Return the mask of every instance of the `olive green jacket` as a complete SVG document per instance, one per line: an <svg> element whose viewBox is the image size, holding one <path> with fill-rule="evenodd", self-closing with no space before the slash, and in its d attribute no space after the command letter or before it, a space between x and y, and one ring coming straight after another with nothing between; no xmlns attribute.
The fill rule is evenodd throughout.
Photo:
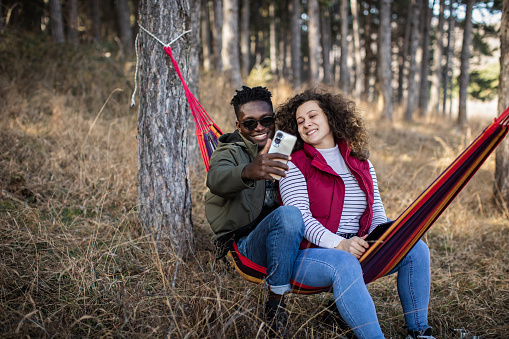
<svg viewBox="0 0 509 339"><path fill-rule="evenodd" d="M251 142L243 137L239 132L235 132L222 135L219 139L219 146L212 154L206 183L209 190L205 196L205 211L207 219L217 237L252 223L261 213L264 201L265 191L265 180L245 182L240 176L245 166L252 162L258 153L258 145Z"/></svg>

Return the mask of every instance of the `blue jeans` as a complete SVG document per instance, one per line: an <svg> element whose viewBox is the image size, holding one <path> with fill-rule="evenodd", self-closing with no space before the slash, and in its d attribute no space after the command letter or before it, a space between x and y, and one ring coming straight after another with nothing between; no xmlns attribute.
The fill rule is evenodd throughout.
<svg viewBox="0 0 509 339"><path fill-rule="evenodd" d="M317 287L333 286L333 292L339 312L358 338L384 338L378 321L374 304L363 279L361 266L357 258L347 252L335 249L311 248L299 251L293 270L294 274L292 279L305 285ZM425 242L419 241L401 262L390 274L398 272L397 282L398 292L402 305L407 328L411 330L422 330L428 328L427 316L430 288L430 269L429 250Z"/></svg>
<svg viewBox="0 0 509 339"><path fill-rule="evenodd" d="M237 243L240 253L255 263L262 266L267 267L267 277L266 281L270 289L273 293L281 295L291 290L290 282L295 260L299 251L299 247L304 233L304 224L302 220L302 215L299 209L294 206L280 206L261 221L253 231L247 236L240 239Z"/></svg>

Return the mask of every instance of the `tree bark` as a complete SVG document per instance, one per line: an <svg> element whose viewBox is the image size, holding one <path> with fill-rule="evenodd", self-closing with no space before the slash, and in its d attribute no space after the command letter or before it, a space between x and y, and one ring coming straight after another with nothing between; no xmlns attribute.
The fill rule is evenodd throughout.
<svg viewBox="0 0 509 339"><path fill-rule="evenodd" d="M320 47L319 12L319 7L318 0L308 0L309 32L308 31L309 48L310 77L310 81L312 84L316 84L320 82L320 55L321 51Z"/></svg>
<svg viewBox="0 0 509 339"><path fill-rule="evenodd" d="M300 18L301 13L300 4L300 0L291 0L290 5L291 3L291 34L292 38L291 43L292 74L292 80L294 88L298 89L301 85L301 41Z"/></svg>
<svg viewBox="0 0 509 339"><path fill-rule="evenodd" d="M200 15L190 14L191 19L190 24L191 50L196 52L190 54L189 61L189 76L186 80L189 88L196 98L199 100L200 95L199 90L200 68L200 57L198 51L200 50L201 42L201 33L200 28L201 20ZM189 168L197 171L202 168L203 164L197 138L196 137L196 125L191 114L188 114L188 158ZM201 0L188 0L193 13L201 13Z"/></svg>
<svg viewBox="0 0 509 339"><path fill-rule="evenodd" d="M120 36L122 44L122 48L124 52L127 56L131 55L133 50L133 45L132 30L130 20L130 14L131 14L129 5L128 0L117 0L117 9L120 31Z"/></svg>
<svg viewBox="0 0 509 339"><path fill-rule="evenodd" d="M438 0L440 7L438 22L433 59L433 67L432 82L430 96L429 113L436 115L440 115L440 96L442 80L442 74L443 70L442 66L443 52L444 17L445 7L445 0Z"/></svg>
<svg viewBox="0 0 509 339"><path fill-rule="evenodd" d="M472 19L472 15L474 0L467 0L466 3L465 23L464 27L462 48L461 55L461 60L459 82L459 100L458 121L458 125L463 125L467 123L467 106L469 75L470 46L472 41L472 30L473 26Z"/></svg>
<svg viewBox="0 0 509 339"><path fill-rule="evenodd" d="M91 0L90 7L90 14L91 18L92 30L93 41L97 44L101 42L101 28L100 23L99 0Z"/></svg>
<svg viewBox="0 0 509 339"><path fill-rule="evenodd" d="M411 21L411 40L409 52L409 65L408 82L407 105L405 113L405 120L410 121L413 119L413 114L416 108L417 88L417 84L415 79L417 71L417 51L419 43L420 38L419 31L419 23L421 15L421 0L412 0L412 11L413 17Z"/></svg>
<svg viewBox="0 0 509 339"><path fill-rule="evenodd" d="M323 83L327 85L331 85L331 66L330 57L331 35L331 31L330 8L326 7L322 9L321 22L322 41L323 53L322 52L323 59Z"/></svg>
<svg viewBox="0 0 509 339"><path fill-rule="evenodd" d="M503 113L508 106L509 108L509 0L504 0L502 6L502 17L500 31L500 70L498 108L499 114ZM496 184L495 191L495 195L500 198L505 202L505 206L507 209L509 202L509 141L507 138L501 142L496 151L496 157L495 180Z"/></svg>
<svg viewBox="0 0 509 339"><path fill-rule="evenodd" d="M209 0L202 0L201 11L201 37L202 45L201 43L202 50L203 68L206 72L210 71L211 65L211 58L212 54L211 49L211 25L209 13Z"/></svg>
<svg viewBox="0 0 509 339"><path fill-rule="evenodd" d="M193 246L191 210L191 191L187 157L188 117L188 107L183 87L171 63L162 50L163 46L146 34L141 34L140 39L140 100L138 116L138 206L139 218L147 233L151 234L158 245L159 249L163 249L166 245L183 258ZM140 23L157 37L174 37L183 31L186 23L190 22L189 11L189 1L179 0L178 4L174 2L141 0L140 5ZM188 36L184 36L172 44L171 48L185 79L189 79L189 57L192 52Z"/></svg>
<svg viewBox="0 0 509 339"><path fill-rule="evenodd" d="M378 65L380 93L383 101L382 114L382 118L392 121L393 117L392 94L392 89L391 84L392 80L391 63L391 0L381 0L380 11L380 26L379 30L380 42L379 44L380 48Z"/></svg>
<svg viewBox="0 0 509 339"><path fill-rule="evenodd" d="M50 0L49 2L51 22L51 29L54 42L59 43L64 43L65 41L63 22L62 10L60 0Z"/></svg>
<svg viewBox="0 0 509 339"><path fill-rule="evenodd" d="M223 5L223 15L224 23L222 30L222 34L223 44L221 54L223 71L226 79L228 80L233 87L239 89L242 84L240 73L240 65L238 45L239 45L238 26L238 0L224 0Z"/></svg>
<svg viewBox="0 0 509 339"><path fill-rule="evenodd" d="M426 115L428 111L430 85L429 81L430 57L430 30L432 14L432 10L429 6L429 0L422 0L422 9L423 13L422 16L423 20L422 41L422 56L420 78L419 103L419 111L421 115Z"/></svg>
<svg viewBox="0 0 509 339"><path fill-rule="evenodd" d="M247 78L250 72L250 31L249 27L250 21L250 0L242 0L241 16L240 25L241 23L240 34L240 38L241 64L241 71L242 77Z"/></svg>
<svg viewBox="0 0 509 339"><path fill-rule="evenodd" d="M340 75L339 86L341 91L345 94L347 94L349 90L349 78L350 76L348 70L348 42L347 38L348 34L348 14L349 4L348 0L341 0L340 9L340 21L341 43L340 71Z"/></svg>
<svg viewBox="0 0 509 339"><path fill-rule="evenodd" d="M213 0L213 15L214 20L213 25L213 40L214 62L214 66L217 73L222 73L222 37L223 15L223 5L222 0Z"/></svg>

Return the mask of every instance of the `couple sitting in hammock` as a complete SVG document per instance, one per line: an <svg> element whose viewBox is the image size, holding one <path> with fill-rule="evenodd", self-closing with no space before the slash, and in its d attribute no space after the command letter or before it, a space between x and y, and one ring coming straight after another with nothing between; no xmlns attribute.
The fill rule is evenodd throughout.
<svg viewBox="0 0 509 339"><path fill-rule="evenodd" d="M354 103L337 94L329 93L320 89L309 89L287 100L274 115L270 92L264 87L243 87L231 100L237 119L235 132L220 136L220 145L212 155L207 180L206 215L216 235L234 234L239 253L257 264L266 267L269 296L265 309L268 325L275 332L285 336L287 317L283 295L290 291L290 280L304 285L318 287L332 286L336 309L358 338L384 338L378 321L374 304L362 277L362 270L358 260L368 247L364 237L378 225L388 220L379 194L374 167L368 159L367 132ZM432 338L427 316L430 288L429 250L424 242L419 241L395 269L391 273L398 272L397 285L409 338ZM291 157L267 153L274 135L276 122L280 130L297 136L297 142ZM286 165L276 159L289 160ZM273 177L281 177L278 183ZM281 195L282 207L277 193Z"/></svg>

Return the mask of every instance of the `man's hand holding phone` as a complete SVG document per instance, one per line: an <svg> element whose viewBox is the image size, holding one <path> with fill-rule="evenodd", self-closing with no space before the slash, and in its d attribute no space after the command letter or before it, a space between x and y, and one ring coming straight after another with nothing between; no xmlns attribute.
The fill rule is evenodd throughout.
<svg viewBox="0 0 509 339"><path fill-rule="evenodd" d="M248 165L244 169L242 173L242 179L256 181L260 180L269 180L271 181L278 180L282 177L286 176L285 171L288 171L287 161L291 160L290 154L291 154L296 141L296 137L290 134L277 130L273 141L269 138L264 148L260 151L255 159Z"/></svg>
<svg viewBox="0 0 509 339"><path fill-rule="evenodd" d="M251 181L265 180L274 181L276 177L286 176L285 171L289 170L286 161L292 160L290 156L278 153L268 153L268 152L273 141L269 138L265 146L258 154L254 160L244 168L241 175L243 180L253 180Z"/></svg>

